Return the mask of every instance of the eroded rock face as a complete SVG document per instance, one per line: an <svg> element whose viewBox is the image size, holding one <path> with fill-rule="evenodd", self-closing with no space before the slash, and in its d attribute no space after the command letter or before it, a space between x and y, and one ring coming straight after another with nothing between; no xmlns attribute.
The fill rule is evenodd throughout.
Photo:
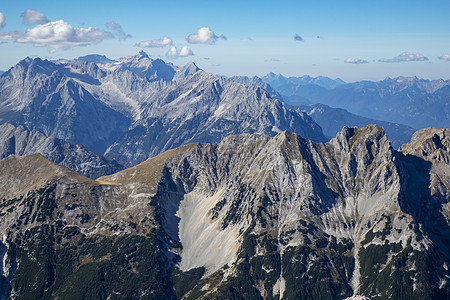
<svg viewBox="0 0 450 300"><path fill-rule="evenodd" d="M231 135L218 144L191 144L168 151L131 168L94 181L76 177L52 165L42 168L35 167L13 175L18 181L12 195L7 181L2 187L2 228L5 233L10 260L19 263L12 280L3 279L10 285L13 294L19 296L40 291L47 297L56 296L63 297L74 291L71 285L85 286L84 276L94 282L104 282L97 291L100 298L121 294L123 298L149 294L153 291L160 297L227 299L239 296L245 299L254 298L314 299L358 297L449 297L448 268L449 205L448 188L448 164L393 150L382 128L375 126L360 128L345 128L329 143L314 143L288 131L281 132L273 138L259 135ZM32 288L21 285L27 278L20 266L34 264L25 257L35 255L29 243L35 243L41 256L49 257L44 263L53 273L62 262L62 251L68 251L64 276L37 282ZM18 179L33 173L33 169L40 170L39 180L30 188ZM3 161L22 169L24 158L34 162L35 157L12 158ZM109 274L116 271L134 285L119 285ZM417 136L417 151L429 138ZM438 135L439 143L446 145L445 135ZM31 217L47 211L44 219ZM52 242L43 244L44 233ZM83 296L84 289L80 289L76 295ZM0 175L0 180L6 180L6 175ZM27 203L34 203L30 209Z"/></svg>

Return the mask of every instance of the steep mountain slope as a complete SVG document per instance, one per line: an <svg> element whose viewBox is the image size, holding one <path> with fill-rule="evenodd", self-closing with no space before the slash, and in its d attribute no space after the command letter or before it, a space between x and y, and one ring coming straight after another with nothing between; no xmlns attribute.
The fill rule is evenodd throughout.
<svg viewBox="0 0 450 300"><path fill-rule="evenodd" d="M315 105L303 105L297 108L299 111L303 111L313 118L321 127L325 135L330 136L335 136L344 126L351 127L363 127L370 124L375 124L384 128L394 148L397 149L403 144L409 141L416 130L410 127L405 125L367 118L350 113L346 110L338 108L333 108L323 104L317 104Z"/></svg>
<svg viewBox="0 0 450 300"><path fill-rule="evenodd" d="M95 85L100 83L89 76L72 72L48 61L43 61L38 58L32 60L28 58L19 63L4 74L0 79L0 119L2 123L8 122L16 126L23 125L29 130L38 130L49 136L53 136L74 143L83 144L86 148L100 154L127 128L129 121L124 116L108 107L103 103L99 101L83 87L82 82Z"/></svg>
<svg viewBox="0 0 450 300"><path fill-rule="evenodd" d="M161 250L164 236L157 236L158 227L155 221L154 209L145 200L138 204L117 186L98 182L86 178L49 161L39 154L23 157L11 156L0 161L0 202L2 239L0 245L1 266L0 287L0 296L3 300L10 294L12 298L27 299L103 299L111 298L128 299L136 298L167 299L173 298L175 294L171 286L170 274L167 269L168 259Z"/></svg>
<svg viewBox="0 0 450 300"><path fill-rule="evenodd" d="M246 86L224 78L218 78L201 70L192 62L180 68L159 59L153 60L143 51L135 55L111 61L97 55L84 57L74 61L49 61L25 59L0 78L0 123L8 122L16 126L22 125L29 130L38 130L47 135L82 144L88 149L115 159L128 166L133 165L169 149L191 142L219 142L225 135L243 133L256 133L274 135L282 130L288 129L316 141L325 141L319 126L305 114L300 114L286 107L279 100L271 98L263 89Z"/></svg>
<svg viewBox="0 0 450 300"><path fill-rule="evenodd" d="M120 184L131 185L141 193L147 191L145 174L156 174L164 183L158 185L157 201L164 216L166 231L183 246L179 268L183 271L204 267L208 276L186 295L204 295L210 298L228 298L238 295L248 298L261 297L270 299L279 295L287 299L342 298L358 294L383 298L409 295L416 298L449 295L449 287L446 279L449 250L439 245L447 243L449 202L448 188L437 188L435 183L429 179L433 171L424 160L403 155L393 150L382 129L376 126L368 126L362 129L345 128L328 144L314 144L288 132L281 133L272 139L259 136L230 136L217 146L197 144L185 147L103 179ZM444 167L443 180L449 180L448 164ZM425 216L422 211L424 204L429 210ZM150 182L157 182L153 176Z"/></svg>
<svg viewBox="0 0 450 300"><path fill-rule="evenodd" d="M297 113L293 110L286 108L280 100L270 98L262 88L246 86L224 78L218 78L203 71L199 71L175 84L166 85L152 95L141 105L140 118L124 136L108 148L105 155L120 162L130 162L134 164L142 161L149 157L189 142L218 142L225 137L231 134L242 133L258 133L272 136L283 130L289 129L304 136L316 141L326 140L319 126L309 117L303 113Z"/></svg>
<svg viewBox="0 0 450 300"><path fill-rule="evenodd" d="M350 296L362 295L376 299L401 298L425 299L449 297L449 197L448 130L434 129L416 134L411 143L401 148L404 153L394 151L382 128L373 125L362 128L345 128L328 143L318 145L285 130L272 138L259 135L235 135L227 137L219 144L190 144L164 153L124 171L92 181L46 161L42 156L12 157L0 161L1 229L4 234L2 245L2 285L10 288L16 297L39 295L43 298L82 298L90 288L95 298L128 298L132 297L202 299L343 299ZM40 277L24 270L43 270ZM28 258L35 257L39 263Z"/></svg>
<svg viewBox="0 0 450 300"><path fill-rule="evenodd" d="M0 126L0 159L13 155L24 156L36 153L39 153L48 159L64 166L87 177L94 178L115 173L123 169L123 166L114 161L111 161L85 149L82 145L74 145L59 139L51 137L50 138L37 131L30 131L26 130L21 126L16 127L10 124L6 123Z"/></svg>

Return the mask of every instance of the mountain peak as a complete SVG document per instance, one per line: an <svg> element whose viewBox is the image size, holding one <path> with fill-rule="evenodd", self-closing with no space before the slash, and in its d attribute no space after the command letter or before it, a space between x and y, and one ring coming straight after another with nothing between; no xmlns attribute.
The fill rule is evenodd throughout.
<svg viewBox="0 0 450 300"><path fill-rule="evenodd" d="M148 54L144 51L142 49L141 52L140 50L136 56L145 57L145 58L149 58Z"/></svg>
<svg viewBox="0 0 450 300"><path fill-rule="evenodd" d="M342 130L329 142L334 145L340 145L338 149L346 149L353 148L358 151L365 149L364 151L368 151L369 148L373 148L372 153L376 149L386 148L391 148L391 145L383 128L379 126L371 124L363 127L350 127L344 126Z"/></svg>
<svg viewBox="0 0 450 300"><path fill-rule="evenodd" d="M421 157L427 160L433 159L444 162L448 164L450 163L450 129L444 128L435 128L429 127L415 132L410 142L403 145L399 150L405 154L410 154Z"/></svg>
<svg viewBox="0 0 450 300"><path fill-rule="evenodd" d="M187 76L192 75L201 70L193 61L189 62L185 65L182 68L178 69L173 79L174 81L186 78Z"/></svg>

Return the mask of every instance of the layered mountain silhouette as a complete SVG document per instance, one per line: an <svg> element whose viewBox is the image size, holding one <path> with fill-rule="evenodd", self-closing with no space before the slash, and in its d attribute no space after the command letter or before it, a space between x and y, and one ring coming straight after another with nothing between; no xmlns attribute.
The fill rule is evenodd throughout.
<svg viewBox="0 0 450 300"><path fill-rule="evenodd" d="M450 128L450 108L449 104L450 90L450 80L426 80L415 77L407 77L387 78L381 81L363 81L352 83L345 83L339 79L333 80L326 77L312 78L308 76L287 78L282 75L271 73L261 78L280 93L285 101L291 105L324 104L332 107L345 109L354 114L373 119L387 121L393 123L404 124L416 129L421 129L429 126Z"/></svg>
<svg viewBox="0 0 450 300"><path fill-rule="evenodd" d="M219 78L201 70L192 63L180 68L159 59L152 60L146 53L141 51L136 55L113 61L97 55L86 56L73 61L64 60L53 62L36 58L23 60L0 77L0 122L8 122L15 126L21 125L28 130L38 130L48 136L63 139L71 143L84 145L88 149L128 166L133 165L169 149L191 142L218 142L229 134L256 133L274 135L283 130L290 130L316 141L326 141L319 126L307 115L286 107L280 100L272 97L262 88L247 86L225 78Z"/></svg>

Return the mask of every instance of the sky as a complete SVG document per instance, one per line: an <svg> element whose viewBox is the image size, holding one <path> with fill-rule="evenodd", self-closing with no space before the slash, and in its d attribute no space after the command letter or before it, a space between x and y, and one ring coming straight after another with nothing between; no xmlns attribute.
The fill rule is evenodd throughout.
<svg viewBox="0 0 450 300"><path fill-rule="evenodd" d="M381 80L387 77L412 76L428 79L450 79L450 0L410 1L397 0L319 1L264 1L210 1L84 1L11 1L1 0L0 5L0 70L7 70L25 57L39 57L47 59L70 59L89 54L102 54L112 59L135 54L142 49L152 58L159 58L181 66L192 60L201 68L211 73L229 76L237 75L262 76L270 72L280 73L286 76L321 75L348 81L369 80Z"/></svg>

